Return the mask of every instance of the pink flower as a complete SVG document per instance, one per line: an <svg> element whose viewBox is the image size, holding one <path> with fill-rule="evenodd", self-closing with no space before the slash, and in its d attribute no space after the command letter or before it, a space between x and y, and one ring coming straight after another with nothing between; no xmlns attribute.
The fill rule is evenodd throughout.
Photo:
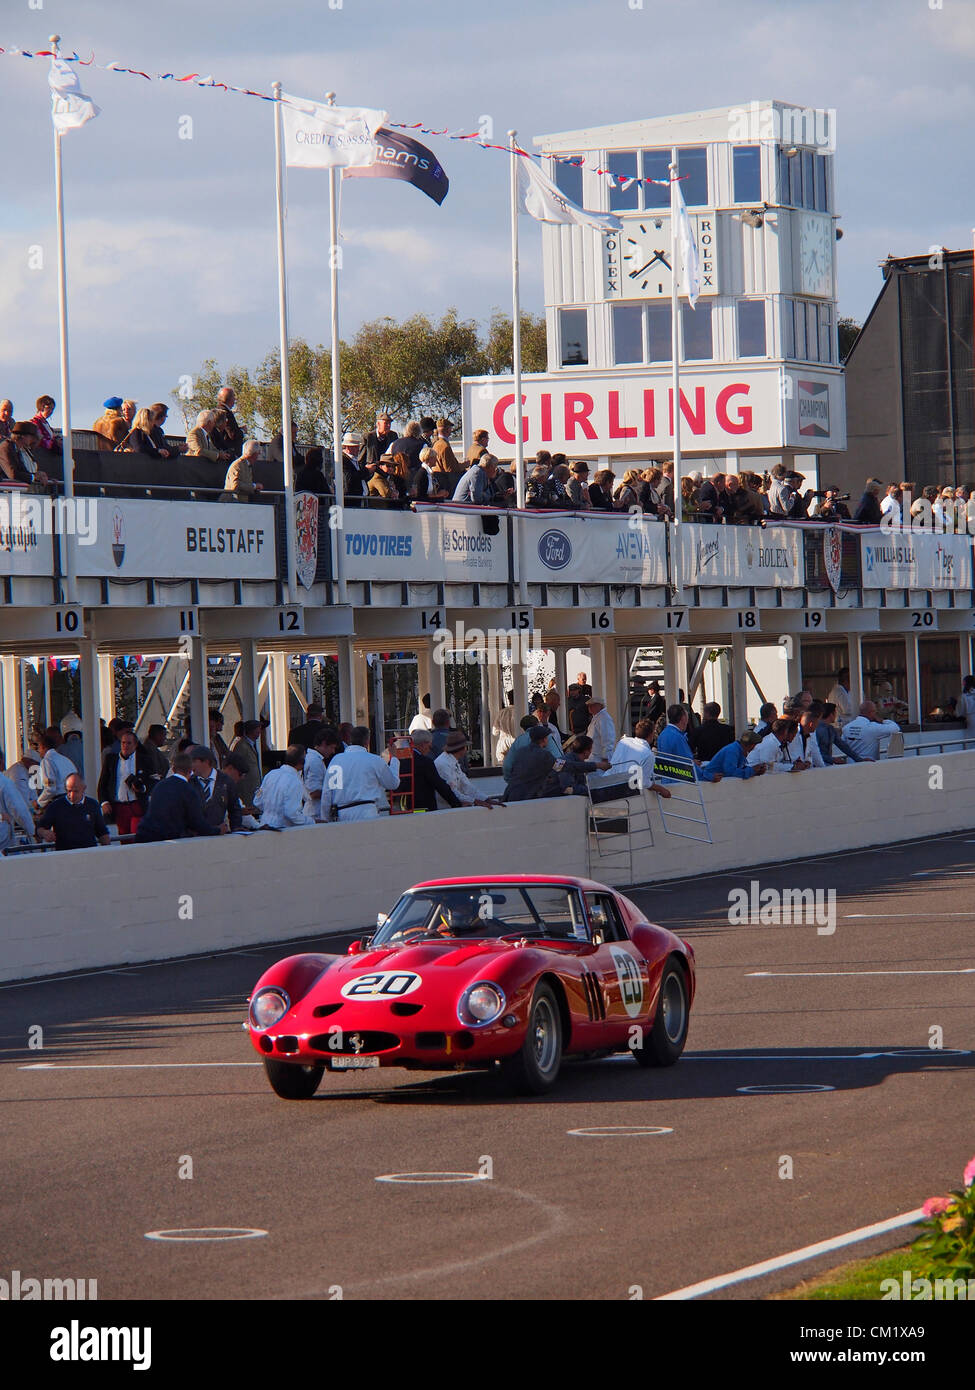
<svg viewBox="0 0 975 1390"><path fill-rule="evenodd" d="M952 1204L951 1198L943 1196L929 1198L922 1207L923 1213L926 1217L933 1217L941 1214L948 1210Z"/></svg>
<svg viewBox="0 0 975 1390"><path fill-rule="evenodd" d="M973 1157L965 1169L963 1177L963 1185L966 1188L975 1183L975 1157Z"/></svg>

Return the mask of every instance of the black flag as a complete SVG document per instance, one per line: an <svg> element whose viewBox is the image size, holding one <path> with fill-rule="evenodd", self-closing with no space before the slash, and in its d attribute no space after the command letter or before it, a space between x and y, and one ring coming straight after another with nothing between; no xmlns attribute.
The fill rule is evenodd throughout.
<svg viewBox="0 0 975 1390"><path fill-rule="evenodd" d="M373 165L343 169L343 178L388 178L401 179L412 183L440 206L448 192L449 182L442 166L430 150L418 142L400 133L382 127L376 132L377 157Z"/></svg>

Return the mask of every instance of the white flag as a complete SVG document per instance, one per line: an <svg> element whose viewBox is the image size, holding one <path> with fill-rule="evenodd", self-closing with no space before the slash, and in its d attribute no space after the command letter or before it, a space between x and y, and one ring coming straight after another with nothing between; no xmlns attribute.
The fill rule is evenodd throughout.
<svg viewBox="0 0 975 1390"><path fill-rule="evenodd" d="M80 127L100 113L99 109L81 89L79 76L75 66L59 58L52 58L49 76L49 84L52 90L52 118L55 129L60 133Z"/></svg>
<svg viewBox="0 0 975 1390"><path fill-rule="evenodd" d="M695 307L701 288L700 264L697 245L686 207L679 181L675 179L673 183L673 209L675 217L676 239L679 245L681 266L680 270L679 293L686 296L692 308Z"/></svg>
<svg viewBox="0 0 975 1390"><path fill-rule="evenodd" d="M610 213L593 213L580 208L566 198L557 187L530 158L519 156L518 176L521 207L537 220L543 222L586 226L609 231L620 231L622 227L621 219Z"/></svg>
<svg viewBox="0 0 975 1390"><path fill-rule="evenodd" d="M282 94L286 165L290 167L320 168L369 166L375 162L377 151L375 134L389 118L385 111L350 107L330 106Z"/></svg>

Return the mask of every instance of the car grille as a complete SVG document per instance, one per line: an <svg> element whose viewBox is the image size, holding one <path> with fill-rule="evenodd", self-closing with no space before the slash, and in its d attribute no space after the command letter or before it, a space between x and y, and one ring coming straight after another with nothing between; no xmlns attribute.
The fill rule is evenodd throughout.
<svg viewBox="0 0 975 1390"><path fill-rule="evenodd" d="M308 1046L314 1050L333 1055L351 1055L383 1052L398 1048L401 1043L400 1037L392 1033L357 1029L349 1032L336 1032L312 1036L308 1040Z"/></svg>

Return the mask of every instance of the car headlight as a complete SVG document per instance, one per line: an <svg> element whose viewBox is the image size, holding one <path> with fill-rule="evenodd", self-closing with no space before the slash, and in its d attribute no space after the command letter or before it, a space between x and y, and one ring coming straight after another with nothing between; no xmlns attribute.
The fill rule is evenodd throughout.
<svg viewBox="0 0 975 1390"><path fill-rule="evenodd" d="M488 1024L496 1020L504 1011L506 1004L505 996L499 986L491 982L481 981L470 986L462 995L458 1009L458 1016L461 1022L473 1026Z"/></svg>
<svg viewBox="0 0 975 1390"><path fill-rule="evenodd" d="M274 1025L287 1013L291 1005L289 997L285 991L279 987L266 987L255 994L250 1003L250 1015L253 1026L260 1031Z"/></svg>

